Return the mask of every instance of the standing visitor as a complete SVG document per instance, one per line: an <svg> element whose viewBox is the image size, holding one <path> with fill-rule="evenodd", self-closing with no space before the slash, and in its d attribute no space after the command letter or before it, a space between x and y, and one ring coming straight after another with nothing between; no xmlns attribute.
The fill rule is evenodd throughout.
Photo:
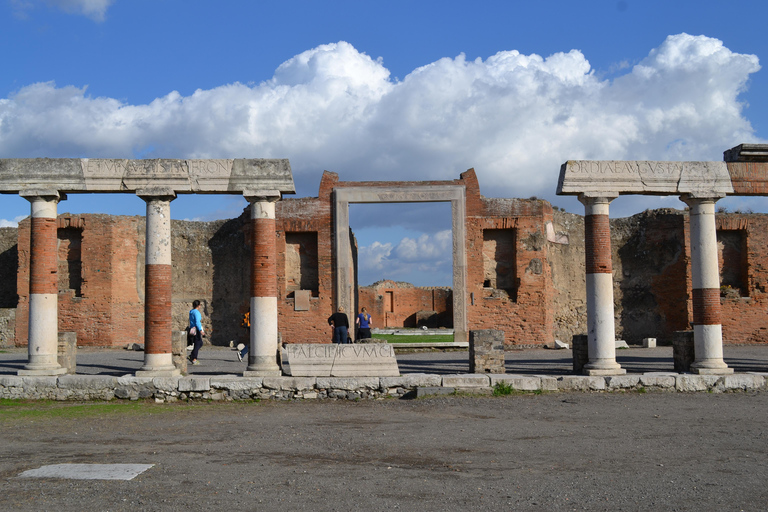
<svg viewBox="0 0 768 512"><path fill-rule="evenodd" d="M242 349L238 350L238 353L237 353L239 361L242 362L245 356L248 354L250 346L250 331L251 327L250 322L250 311L247 311L244 315L241 323L241 327L246 328L248 335L248 340Z"/></svg>
<svg viewBox="0 0 768 512"><path fill-rule="evenodd" d="M202 339L205 334L201 321L202 316L201 314L202 304L200 300L194 300L192 304L192 308L189 313L188 343L193 343L193 349L189 359L192 365L200 364L197 359L199 351L202 346Z"/></svg>
<svg viewBox="0 0 768 512"><path fill-rule="evenodd" d="M368 314L366 307L363 307L360 314L356 317L356 324L359 330L359 339L371 339L371 327L372 323L370 314Z"/></svg>
<svg viewBox="0 0 768 512"><path fill-rule="evenodd" d="M347 343L348 335L349 323L347 315L344 312L344 308L340 306L337 312L331 315L328 319L328 324L333 327L333 343Z"/></svg>

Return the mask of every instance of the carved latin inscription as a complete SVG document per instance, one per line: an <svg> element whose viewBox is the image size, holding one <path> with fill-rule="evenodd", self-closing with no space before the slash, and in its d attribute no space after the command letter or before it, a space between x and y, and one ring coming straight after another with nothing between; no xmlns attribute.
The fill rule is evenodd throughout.
<svg viewBox="0 0 768 512"><path fill-rule="evenodd" d="M689 194L699 197L718 197L733 191L725 162L630 161L569 161L562 165L558 185L557 194L578 194L614 196L620 194L645 194L664 195Z"/></svg>

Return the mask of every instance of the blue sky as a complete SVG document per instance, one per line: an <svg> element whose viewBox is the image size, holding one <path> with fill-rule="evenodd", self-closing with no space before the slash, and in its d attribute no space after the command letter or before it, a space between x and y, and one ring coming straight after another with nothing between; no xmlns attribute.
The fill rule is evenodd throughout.
<svg viewBox="0 0 768 512"><path fill-rule="evenodd" d="M323 169L338 172L342 180L454 179L467 168L475 167L483 194L490 197L541 197L578 214L583 208L574 199L554 196L559 165L567 159L721 160L723 151L741 142L765 142L768 137L768 72L760 68L768 54L764 26L768 3L760 1L637 1L356 1L212 2L189 0L0 0L0 158L51 157L172 158L290 158L299 196L315 196ZM425 285L450 284L450 223L444 205L360 207L352 209L351 223L361 245L361 283L389 277ZM240 197L184 196L172 202L173 217L205 220L238 216L246 202ZM70 196L59 211L143 215L145 203L132 196ZM613 216L626 215L651 207L682 207L677 199L622 197L612 203ZM0 225L11 225L29 213L29 203L14 196L0 196ZM765 199L728 199L725 206L765 211Z"/></svg>

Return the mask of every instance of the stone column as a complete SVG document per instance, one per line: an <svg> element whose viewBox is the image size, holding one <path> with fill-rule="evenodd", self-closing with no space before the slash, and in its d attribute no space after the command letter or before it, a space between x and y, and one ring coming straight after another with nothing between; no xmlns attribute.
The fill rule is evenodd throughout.
<svg viewBox="0 0 768 512"><path fill-rule="evenodd" d="M152 188L137 191L137 195L146 202L145 315L144 364L135 376L171 376L180 375L180 371L173 365L172 346L172 311L171 307L172 289L172 268L170 203L175 197L175 192L169 188Z"/></svg>
<svg viewBox="0 0 768 512"><path fill-rule="evenodd" d="M585 246L588 347L589 361L582 370L587 375L615 375L627 373L615 360L615 334L613 289L609 211L609 204L616 196L588 197L581 193L578 198L585 206Z"/></svg>
<svg viewBox="0 0 768 512"><path fill-rule="evenodd" d="M690 368L693 372L701 374L722 374L733 373L733 369L728 367L723 359L723 350L720 299L720 287L715 215L715 203L720 198L694 198L685 195L682 200L689 205L693 315L694 345L695 359Z"/></svg>
<svg viewBox="0 0 768 512"><path fill-rule="evenodd" d="M251 204L252 243L250 317L251 323L250 336L249 363L243 376L281 376L281 370L277 363L278 349L278 311L277 300L276 235L275 204L280 198L279 191L244 192L245 197Z"/></svg>
<svg viewBox="0 0 768 512"><path fill-rule="evenodd" d="M29 190L19 194L31 202L29 315L28 324L28 362L23 369L18 371L18 375L58 375L66 373L66 368L60 366L57 360L58 344L58 284L57 269L58 265L57 210L57 203L66 197L54 190Z"/></svg>

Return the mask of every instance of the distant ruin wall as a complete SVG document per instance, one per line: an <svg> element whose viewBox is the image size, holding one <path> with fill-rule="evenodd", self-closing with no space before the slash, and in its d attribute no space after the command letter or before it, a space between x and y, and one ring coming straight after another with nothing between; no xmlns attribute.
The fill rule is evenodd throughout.
<svg viewBox="0 0 768 512"><path fill-rule="evenodd" d="M503 329L506 347L551 344L555 338L569 342L574 334L586 334L583 216L555 211L543 200L486 199L468 190L467 241L468 274L467 307L469 329ZM116 346L143 341L144 247L144 217L62 214L59 218L59 331L77 331L79 345ZM688 221L685 212L670 209L644 212L628 218L611 220L616 324L616 337L638 345L644 337L656 337L662 344L674 331L689 329L692 317ZM173 329L184 329L192 300L200 299L205 305L203 319L211 343L248 342L248 331L239 325L249 303L250 236L247 212L235 219L212 222L173 221ZM334 307L332 217L330 200L304 198L279 201L277 205L278 301L279 330L282 341L320 343L331 341L327 319ZM717 214L722 290L722 320L725 343L768 343L768 214ZM452 300L451 288L421 288L389 281L359 290L359 306L367 306L375 326L418 326L428 320L450 327ZM28 270L29 220L24 220L18 228L0 228L0 346L26 346L28 310ZM348 312L352 323L356 312Z"/></svg>

